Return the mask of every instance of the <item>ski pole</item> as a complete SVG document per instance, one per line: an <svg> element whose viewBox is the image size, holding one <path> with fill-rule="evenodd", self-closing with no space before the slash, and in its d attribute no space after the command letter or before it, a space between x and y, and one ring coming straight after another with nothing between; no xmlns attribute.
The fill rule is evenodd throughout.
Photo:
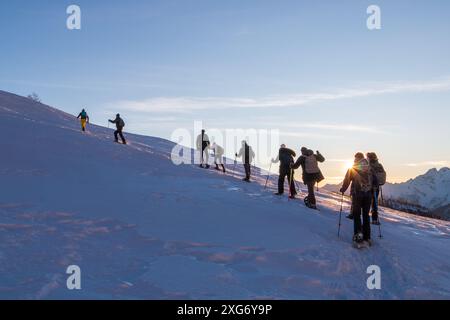
<svg viewBox="0 0 450 320"><path fill-rule="evenodd" d="M290 174L288 182L289 186L288 184L289 192L289 200L292 197L294 197L294 193L293 195L291 186L293 182L294 171L291 167L290 172Z"/></svg>
<svg viewBox="0 0 450 320"><path fill-rule="evenodd" d="M344 197L344 193L342 193L341 204L340 210L339 221L338 234L338 238L340 237L341 221L342 217L343 205Z"/></svg>
<svg viewBox="0 0 450 320"><path fill-rule="evenodd" d="M234 163L233 172L233 176L235 176L235 172L237 163L237 156L235 155Z"/></svg>
<svg viewBox="0 0 450 320"><path fill-rule="evenodd" d="M379 225L378 223L379 231L379 238L381 239L383 238L382 234L381 227L380 211L378 209L378 219ZM382 187L380 187L380 188L381 197L382 201L384 207L384 202L382 190ZM377 200L378 202L378 199Z"/></svg>
<svg viewBox="0 0 450 320"><path fill-rule="evenodd" d="M269 170L266 181L264 188L265 190L267 187L267 186L270 176L272 164L272 161L269 168Z"/></svg>

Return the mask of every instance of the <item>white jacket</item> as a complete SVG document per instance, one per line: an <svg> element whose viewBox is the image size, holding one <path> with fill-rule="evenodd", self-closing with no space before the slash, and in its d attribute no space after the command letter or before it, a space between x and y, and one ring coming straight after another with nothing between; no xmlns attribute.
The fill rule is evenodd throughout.
<svg viewBox="0 0 450 320"><path fill-rule="evenodd" d="M202 134L200 134L197 138L196 144L197 150L202 150ZM207 134L205 134L207 133L203 134L203 141L205 142L209 142L209 138Z"/></svg>

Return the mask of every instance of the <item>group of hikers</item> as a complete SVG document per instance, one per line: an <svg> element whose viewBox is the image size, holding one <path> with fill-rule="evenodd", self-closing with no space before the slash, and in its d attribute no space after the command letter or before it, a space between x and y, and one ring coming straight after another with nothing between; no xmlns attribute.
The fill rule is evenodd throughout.
<svg viewBox="0 0 450 320"><path fill-rule="evenodd" d="M123 144L127 144L126 140L123 134L123 128L125 127L125 123L123 119L121 118L120 114L117 114L115 119L113 120L108 120L108 122L116 125L116 131L114 132L115 142L119 144L119 135ZM87 123L89 123L89 117L85 109L82 109L82 110L76 119L80 119L82 131L85 132Z"/></svg>
<svg viewBox="0 0 450 320"><path fill-rule="evenodd" d="M380 225L378 213L378 201L382 185L386 184L386 173L383 167L379 162L376 154L372 152L366 154L366 158L363 153L358 152L355 156L353 166L347 172L340 190L343 196L350 186L350 190L352 209L347 218L354 220L354 234L353 239L354 243L371 245L370 212L372 208L372 224ZM272 159L271 163L279 163L278 191L274 194L281 197L284 193L284 188L286 177L289 185L289 199L296 199L297 191L294 176L295 170L301 167L303 183L307 186L308 194L304 201L307 208L317 209L315 193L315 186L325 179L319 167L319 163L325 162L324 156L318 151L314 151L305 147L301 147L301 154L295 162L296 152L282 144L276 158ZM202 130L196 141L196 146L200 156L200 168L210 169L209 154L213 150L215 169L226 173L224 162L224 148L216 143L211 143L206 131ZM243 141L239 152L235 153L235 165L238 158L242 158L245 174L243 181L250 182L251 176L251 165L255 157L255 153L247 141ZM116 130L114 134L115 142L119 143L119 136L123 144L127 144L123 134L125 123L118 113L115 119L107 121L116 125ZM90 120L84 108L77 117L81 120L82 132L86 131L86 125Z"/></svg>
<svg viewBox="0 0 450 320"><path fill-rule="evenodd" d="M380 225L378 213L378 201L382 185L386 184L386 173L375 152L368 152L365 158L364 153L358 152L355 157L353 166L347 172L340 190L343 196L351 185L350 191L352 207L351 211L347 218L354 220L354 231L353 242L359 245L371 246L371 231L370 212L372 208L372 224ZM302 146L300 156L295 162L296 152L282 144L276 158L272 159L271 163L279 163L278 192L274 195L283 196L286 177L289 185L289 199L295 199L297 192L294 176L294 171L301 167L303 184L307 186L308 194L304 201L307 208L317 209L315 193L315 186L325 179L319 167L319 163L325 162L324 156L318 151L314 151ZM242 141L242 146L239 152L234 154L236 158L242 157L245 170L245 177L243 181L250 182L251 174L251 165L255 156L253 149L246 141ZM197 138L196 145L201 157L200 168L210 168L209 161L210 141L207 132L203 130ZM225 173L225 167L223 163L224 148L213 142L212 147L216 169L220 171L219 164Z"/></svg>
<svg viewBox="0 0 450 320"><path fill-rule="evenodd" d="M372 224L376 225L380 225L378 210L378 204L381 188L386 182L386 171L378 159L376 153L372 152L367 153L365 158L363 153L359 152L355 154L353 167L348 170L344 179L340 192L344 195L350 186L351 201L352 207L349 218L354 220L354 233L353 242L360 244L371 245L371 235L370 218L369 214L372 207Z"/></svg>

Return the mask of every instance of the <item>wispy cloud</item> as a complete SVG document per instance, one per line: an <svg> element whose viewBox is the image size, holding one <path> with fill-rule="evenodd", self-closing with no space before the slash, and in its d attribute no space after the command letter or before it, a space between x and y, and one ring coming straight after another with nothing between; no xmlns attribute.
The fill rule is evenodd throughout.
<svg viewBox="0 0 450 320"><path fill-rule="evenodd" d="M442 160L438 161L429 161L414 163L410 163L406 164L406 166L413 167L419 167L428 166L441 167L450 166L450 161Z"/></svg>
<svg viewBox="0 0 450 320"><path fill-rule="evenodd" d="M280 134L280 136L284 137L303 138L310 138L329 139L341 139L344 137L335 135L329 135L313 133L295 132L291 132L281 131Z"/></svg>
<svg viewBox="0 0 450 320"><path fill-rule="evenodd" d="M280 126L280 122L284 127L296 129L317 129L329 131L359 132L380 134L381 133L387 133L386 131L371 126L350 124L349 123L345 124L329 123L306 123L279 121L281 122L268 121L259 123L267 127L276 126Z"/></svg>
<svg viewBox="0 0 450 320"><path fill-rule="evenodd" d="M384 94L432 92L446 91L450 91L450 78L444 78L439 80L420 82L394 82L373 84L365 87L356 87L348 89L340 89L329 92L308 93L285 95L273 95L265 97L159 97L138 101L132 100L124 101L120 101L111 105L116 108L120 108L124 110L140 112L169 112L180 113L208 109L253 108L263 108L278 107L282 108L291 107L297 107L309 104L336 100L357 98Z"/></svg>

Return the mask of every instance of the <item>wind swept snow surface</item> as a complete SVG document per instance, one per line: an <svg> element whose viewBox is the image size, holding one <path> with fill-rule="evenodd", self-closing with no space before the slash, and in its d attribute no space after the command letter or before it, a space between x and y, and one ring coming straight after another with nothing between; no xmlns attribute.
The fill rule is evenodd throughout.
<svg viewBox="0 0 450 320"><path fill-rule="evenodd" d="M450 299L450 223L428 219L390 210L381 211L383 239L378 239L378 228L372 228L374 247L364 250L355 250L351 245L352 221L344 219L350 204L345 203L340 240L337 236L340 199L328 192L320 192L318 198L320 212L306 209L301 200L290 201L285 197L273 196L277 177L272 177L268 189L264 190L265 176L256 170L255 182L251 184L241 182L242 166L234 173L232 164L227 165L230 174L225 175L215 170L204 170L192 165L174 166L170 159L173 143L161 139L127 134L130 145L126 146L113 143L112 130L88 125L88 132L83 134L75 117L21 97L0 91L1 142L0 147L0 298L7 299L334 299ZM66 286L66 268L71 265L79 265L82 273L82 289L70 291ZM366 285L367 267L377 264L381 269L381 290L369 290Z"/></svg>

